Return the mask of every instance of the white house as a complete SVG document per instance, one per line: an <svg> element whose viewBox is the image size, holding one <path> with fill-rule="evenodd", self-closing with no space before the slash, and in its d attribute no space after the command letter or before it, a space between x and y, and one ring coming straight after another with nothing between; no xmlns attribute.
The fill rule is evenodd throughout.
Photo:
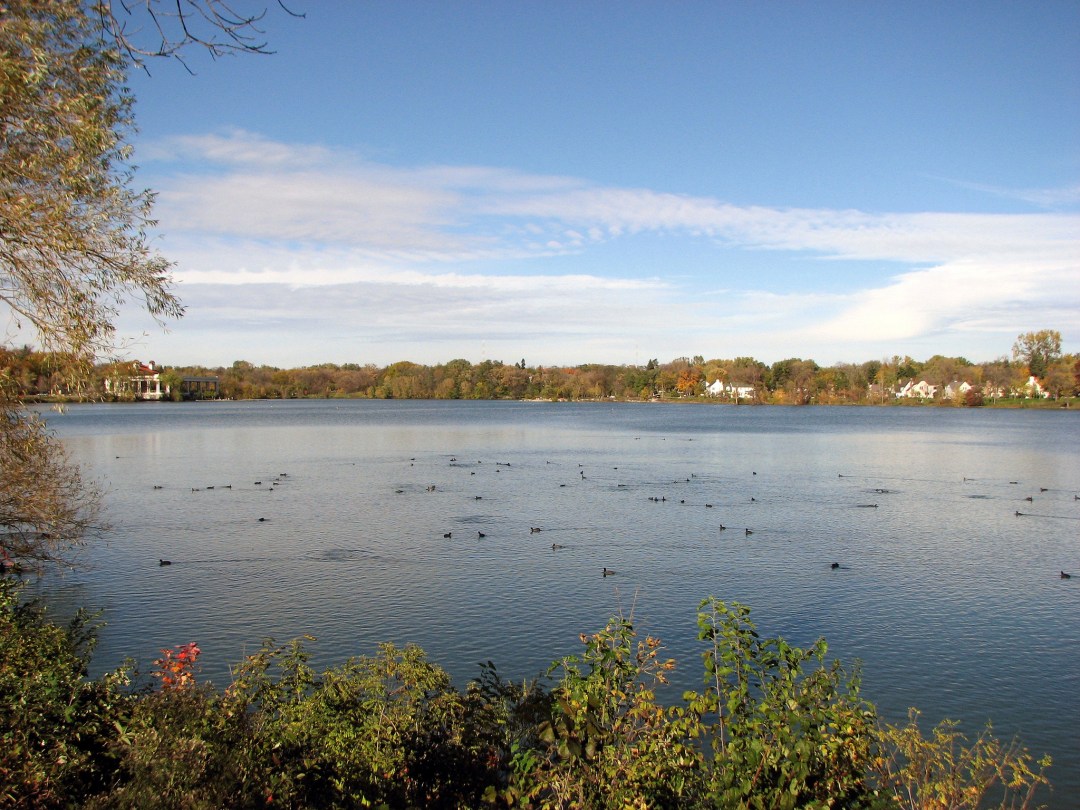
<svg viewBox="0 0 1080 810"><path fill-rule="evenodd" d="M955 399L959 397L963 397L974 387L966 381L953 381L946 386L942 395L948 399Z"/></svg>
<svg viewBox="0 0 1080 810"><path fill-rule="evenodd" d="M734 386L718 379L706 387L705 392L708 396L719 397L736 400L747 399L753 399L755 396L755 389L751 386Z"/></svg>
<svg viewBox="0 0 1080 810"><path fill-rule="evenodd" d="M169 386L162 381L160 369L156 368L154 361L144 364L135 360L132 364L132 374L121 378L106 378L104 382L106 392L117 395L129 394L136 399L149 400L160 400L168 397L170 392Z"/></svg>
<svg viewBox="0 0 1080 810"><path fill-rule="evenodd" d="M1022 388L1024 395L1030 398L1048 398L1050 394L1041 385L1035 376L1030 376L1029 379Z"/></svg>
<svg viewBox="0 0 1080 810"><path fill-rule="evenodd" d="M924 380L917 381L910 380L895 394L899 398L911 398L932 399L937 392L939 387L928 383Z"/></svg>
<svg viewBox="0 0 1080 810"><path fill-rule="evenodd" d="M131 373L127 375L115 375L104 380L105 391L116 396L129 396L138 400L153 400L157 401L171 399L172 393L169 384L162 379L162 368L155 365L154 360L144 364L136 360L131 367ZM197 399L216 398L219 394L219 379L215 376L202 377L194 376L182 376L180 394L183 399Z"/></svg>

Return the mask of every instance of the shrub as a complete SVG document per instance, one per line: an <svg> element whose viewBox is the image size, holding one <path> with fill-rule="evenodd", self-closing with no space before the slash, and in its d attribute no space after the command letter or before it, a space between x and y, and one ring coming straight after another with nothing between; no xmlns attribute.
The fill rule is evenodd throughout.
<svg viewBox="0 0 1080 810"><path fill-rule="evenodd" d="M553 690L549 717L539 727L539 747L520 749L514 758L510 782L502 797L508 803L545 808L566 807L682 807L693 794L702 758L672 718L671 710L657 705L655 691L676 663L659 659L660 640L650 637L638 641L631 622L614 618L600 633L580 637L586 648L580 656L569 656L554 665L549 675L561 668L562 680Z"/></svg>
<svg viewBox="0 0 1080 810"><path fill-rule="evenodd" d="M825 663L827 647L822 639L806 650L791 646L780 637L761 639L745 605L712 599L703 600L698 613L699 639L708 645L703 655L707 689L702 693L688 692L685 696L692 721L691 732L710 742L713 754L708 784L709 803L726 807L772 808L868 806L874 799L866 776L875 751L874 708L860 697L858 672L848 676L838 662Z"/></svg>
<svg viewBox="0 0 1080 810"><path fill-rule="evenodd" d="M858 676L827 660L824 640L802 650L778 638L761 638L745 606L709 598L697 613L706 688L686 692L680 705L661 705L656 695L676 663L663 657L659 639L639 636L630 620L615 617L597 634L580 636L585 649L552 665L553 687L501 681L492 663L463 692L417 647L387 645L318 674L308 665L307 636L279 647L269 640L235 669L233 683L222 692L197 682L197 645L164 650L150 681L134 688L130 666L94 681L84 677L94 635L91 616L80 614L67 629L52 625L38 606L18 604L19 587L0 577L0 808L79 806L90 808L398 807L647 808L943 808L1029 807L1049 765L1016 744L1002 745L988 730L970 745L948 721L924 738L913 715L906 727L876 726L873 708L860 697Z"/></svg>
<svg viewBox="0 0 1080 810"><path fill-rule="evenodd" d="M94 616L81 610L66 628L48 622L45 610L35 603L20 604L21 585L0 575L0 807L50 807L77 804L103 787L116 768L110 745L130 707L122 688L128 680L124 669L97 680L84 680L95 639Z"/></svg>
<svg viewBox="0 0 1080 810"><path fill-rule="evenodd" d="M924 737L918 726L918 710L911 709L905 726L886 726L879 731L886 754L876 764L876 771L883 791L900 810L975 810L993 807L1018 809L1032 807L1037 789L1050 784L1044 773L1051 763L1050 758L1045 756L1037 761L1019 743L1004 744L994 736L989 725L969 747L966 737L958 731L956 721L946 720L934 727L930 738Z"/></svg>

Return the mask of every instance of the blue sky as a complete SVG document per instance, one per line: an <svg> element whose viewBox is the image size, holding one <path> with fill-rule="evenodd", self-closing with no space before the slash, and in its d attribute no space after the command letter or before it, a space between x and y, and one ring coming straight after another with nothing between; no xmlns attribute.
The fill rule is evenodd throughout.
<svg viewBox="0 0 1080 810"><path fill-rule="evenodd" d="M364 2L291 0L307 19L293 19L272 5L263 24L273 55L187 60L195 75L170 62L130 78L138 100L137 183L157 190L158 246L170 259L188 315L163 332L133 310L120 321L133 355L171 365L227 365L238 359L284 367L319 363L525 359L531 365L665 361L678 356L812 358L822 364L940 353L985 361L1007 353L1019 332L1060 329L1066 351L1080 351L1080 4L1073 2L842 3L568 2Z"/></svg>

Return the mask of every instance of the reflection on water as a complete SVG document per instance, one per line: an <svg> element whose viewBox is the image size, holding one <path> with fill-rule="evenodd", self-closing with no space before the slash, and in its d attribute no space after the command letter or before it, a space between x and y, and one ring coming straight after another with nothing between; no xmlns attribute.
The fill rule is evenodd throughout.
<svg viewBox="0 0 1080 810"><path fill-rule="evenodd" d="M328 665L387 641L418 643L461 681L477 675L477 663L493 659L506 677L535 676L561 655L577 651L579 632L597 630L612 613L633 613L637 624L662 637L681 665L676 690L700 684L694 609L706 595L749 603L761 630L805 645L824 634L838 658L863 661L865 694L892 720L918 704L927 722L960 716L974 729L992 717L998 735L1020 734L1033 750L1054 754L1055 800L1080 793L1080 703L1080 579L1061 580L1060 570L1080 570L1080 424L1072 413L952 409L772 408L606 404L323 402L84 405L47 417L77 458L107 483L111 533L85 555L90 568L47 579L41 589L61 613L81 605L104 608L107 624L94 664L104 671L131 654L147 665L165 647L197 640L203 651L204 674L219 683L228 680L228 667L270 635L281 641L311 632L317 665Z"/></svg>

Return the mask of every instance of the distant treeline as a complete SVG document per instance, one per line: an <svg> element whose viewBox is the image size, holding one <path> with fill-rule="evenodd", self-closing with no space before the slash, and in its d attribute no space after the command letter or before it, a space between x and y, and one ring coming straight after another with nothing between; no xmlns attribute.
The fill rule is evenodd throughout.
<svg viewBox="0 0 1080 810"><path fill-rule="evenodd" d="M218 376L221 396L228 399L349 397L387 399L463 399L638 400L704 397L706 386L719 380L726 388L739 390L739 400L779 404L881 403L895 400L895 393L905 381L921 380L943 389L951 383L966 382L974 388L957 404L981 404L987 400L1021 393L1033 370L1023 358L973 363L964 358L936 355L921 363L908 356L823 367L810 359L790 358L767 365L749 356L730 359L679 358L663 363L653 358L645 366L590 364L574 366L529 366L524 359L511 365L494 359L473 363L462 358L431 366L404 361L385 366L329 363L288 370L239 360L227 367L177 366L161 368L162 379L176 390L183 376ZM0 373L20 397L71 396L69 366L64 357L36 352L27 347L18 350L0 349ZM1073 354L1056 357L1037 377L1052 399L1080 394L1080 357ZM97 365L81 394L101 397L105 377L131 373L131 362ZM733 399L733 392L720 395Z"/></svg>

